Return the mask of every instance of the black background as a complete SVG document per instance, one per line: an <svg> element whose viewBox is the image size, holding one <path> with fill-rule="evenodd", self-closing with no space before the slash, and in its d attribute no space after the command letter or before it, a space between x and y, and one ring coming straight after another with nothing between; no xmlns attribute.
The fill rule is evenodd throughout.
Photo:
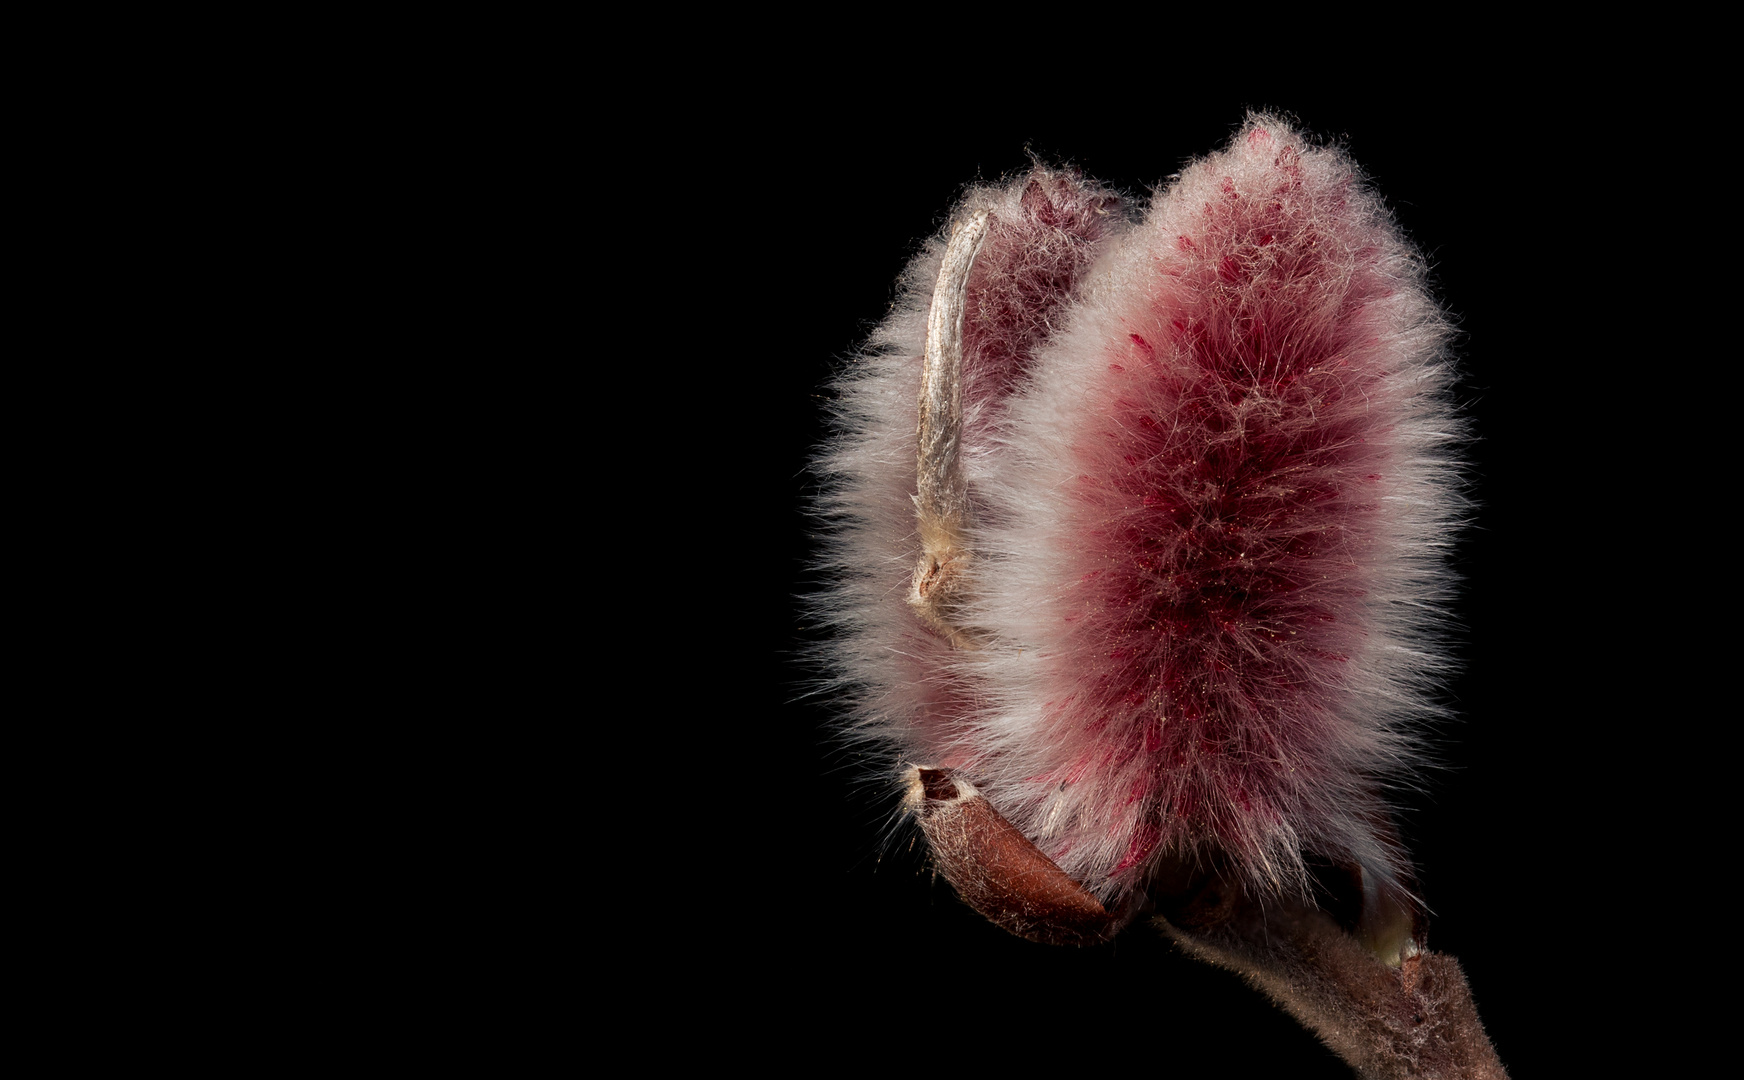
<svg viewBox="0 0 1744 1080"><path fill-rule="evenodd" d="M896 278L923 240L942 226L963 186L1024 170L1030 155L1076 168L1141 200L1190 159L1223 146L1251 108L1275 110L1349 149L1433 267L1433 286L1459 324L1460 400L1472 427L1473 526L1460 535L1457 649L1464 668L1446 694L1457 720L1433 733L1439 763L1399 813L1431 909L1430 948L1460 958L1491 1036L1516 1077L1568 1063L1568 1044L1541 1024L1544 1000L1587 993L1568 963L1600 864L1632 819L1627 792L1605 790L1588 748L1597 729L1632 716L1631 656L1605 628L1633 617L1606 598L1619 541L1615 478L1630 466L1608 433L1621 343L1605 330L1628 299L1593 285L1607 274L1603 185L1567 183L1568 170L1619 149L1626 121L1571 120L1556 102L1441 90L1431 98L1158 85L1114 97L1101 88L1011 84L967 107L943 101L947 87L912 82L897 90L853 73L783 72L745 80L695 118L686 175L663 212L678 215L668 280L704 285L688 330L649 329L654 340L694 332L700 385L695 454L681 449L695 521L678 590L700 617L682 631L706 641L715 685L691 721L711 791L683 813L705 852L707 884L684 892L700 951L674 963L716 988L747 996L764 1021L736 1036L766 1053L927 1060L1031 1047L1111 1065L1138 1051L1168 1069L1220 1068L1228 1076L1349 1076L1331 1052L1235 978L1184 958L1142 925L1097 951L1058 950L1010 938L962 907L891 818L895 794L868 782L883 767L836 748L831 703L810 693L801 653L815 637L795 598L812 590L809 458L823 437L820 401L830 374L887 312ZM777 1037L790 1028L808 1032L803 1046Z"/></svg>

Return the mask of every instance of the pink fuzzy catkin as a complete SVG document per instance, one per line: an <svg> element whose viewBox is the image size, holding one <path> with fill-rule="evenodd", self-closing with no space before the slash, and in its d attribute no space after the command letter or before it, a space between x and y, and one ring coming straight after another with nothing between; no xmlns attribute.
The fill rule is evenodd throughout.
<svg viewBox="0 0 1744 1080"><path fill-rule="evenodd" d="M1438 604L1447 586L1441 547L1459 509L1445 319L1424 290L1422 266L1345 154L1310 144L1275 119L1254 117L1226 150L1191 165L1134 225L1111 194L1075 176L1038 169L1007 187L971 189L957 215L986 210L990 222L968 280L963 335L961 460L971 508L965 534L974 559L958 618L973 636L967 647L926 628L903 601L915 560L915 415L928 307L944 244L937 242L911 266L897 307L839 386L837 435L824 459L836 584L819 605L836 628L832 689L851 704L854 733L882 746L893 765L943 768L966 780L1031 843L1111 910L1171 859L1222 859L1253 891L1309 894L1305 855L1361 868L1366 888L1402 892L1408 871L1390 839L1381 791L1410 767L1413 724L1437 712L1430 692L1446 663L1433 649Z"/></svg>

